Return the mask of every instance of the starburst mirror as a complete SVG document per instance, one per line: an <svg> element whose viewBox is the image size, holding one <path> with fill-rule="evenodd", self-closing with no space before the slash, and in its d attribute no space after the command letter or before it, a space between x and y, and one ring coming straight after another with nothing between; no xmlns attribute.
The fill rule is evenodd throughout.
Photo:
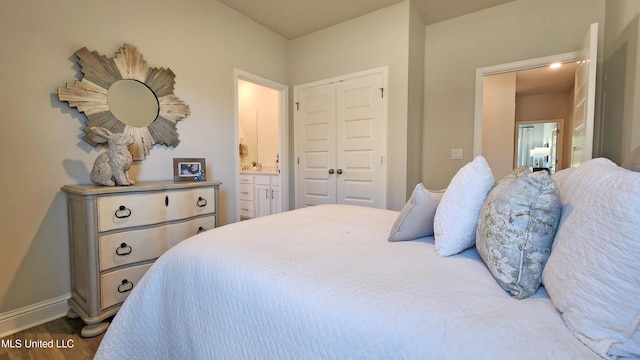
<svg viewBox="0 0 640 360"><path fill-rule="evenodd" d="M173 93L175 74L169 69L150 67L134 45L126 44L113 58L108 58L95 51L91 52L85 47L75 52L84 78L57 89L59 100L68 102L70 107L75 107L87 117L83 139L94 147L104 140L91 130L93 126L106 128L112 132L127 133L135 139L130 148L134 160L143 160L153 146L157 143L175 147L179 142L176 123L190 114L189 107Z"/></svg>

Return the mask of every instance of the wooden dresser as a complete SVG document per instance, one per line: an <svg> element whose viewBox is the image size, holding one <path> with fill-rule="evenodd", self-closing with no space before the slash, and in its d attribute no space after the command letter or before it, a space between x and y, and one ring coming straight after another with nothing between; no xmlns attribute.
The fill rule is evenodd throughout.
<svg viewBox="0 0 640 360"><path fill-rule="evenodd" d="M220 182L215 181L193 182L160 181L156 182L141 182L131 186L110 187L90 185L67 185L61 188L67 193L69 226L71 278L71 292L69 317L80 317L87 324L80 333L85 337L97 336L105 331L109 324L106 320L117 312L124 300L156 259L175 244L195 234L218 226L218 193Z"/></svg>

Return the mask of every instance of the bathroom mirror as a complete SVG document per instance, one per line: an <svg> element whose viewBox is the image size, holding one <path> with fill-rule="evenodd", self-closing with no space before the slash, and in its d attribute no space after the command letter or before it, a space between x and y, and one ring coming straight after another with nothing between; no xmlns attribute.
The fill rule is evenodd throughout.
<svg viewBox="0 0 640 360"><path fill-rule="evenodd" d="M247 110L239 113L239 138L240 150L239 148L241 165L246 166L250 168L253 162L258 162L258 119L257 110Z"/></svg>
<svg viewBox="0 0 640 360"><path fill-rule="evenodd" d="M173 93L175 75L170 69L158 68L150 68L135 46L126 43L113 58L108 58L95 52L91 52L85 47L75 52L84 77L80 80L68 84L63 88L58 88L58 100L68 102L70 107L75 107L87 117L83 139L93 146L97 146L99 137L90 129L95 126L105 128L113 132L127 133L135 139L130 148L134 160L143 160L155 144L159 143L168 146L177 146L179 142L176 123L190 114L190 108Z"/></svg>

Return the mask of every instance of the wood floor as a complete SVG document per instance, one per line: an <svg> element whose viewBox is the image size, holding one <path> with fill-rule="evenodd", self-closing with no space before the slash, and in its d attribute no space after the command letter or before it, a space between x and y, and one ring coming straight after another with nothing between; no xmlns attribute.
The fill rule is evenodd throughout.
<svg viewBox="0 0 640 360"><path fill-rule="evenodd" d="M84 324L81 319L70 319L64 317L49 322L0 339L0 360L38 360L42 359L51 360L88 360L92 359L104 335L91 338L84 338L80 336L80 332ZM53 348L36 348L37 345L53 346Z"/></svg>

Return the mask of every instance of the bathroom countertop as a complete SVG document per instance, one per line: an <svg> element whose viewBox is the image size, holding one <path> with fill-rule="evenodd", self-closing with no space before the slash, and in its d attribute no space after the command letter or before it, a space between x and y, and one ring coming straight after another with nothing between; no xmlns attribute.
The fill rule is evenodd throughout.
<svg viewBox="0 0 640 360"><path fill-rule="evenodd" d="M245 171L240 171L240 174L255 174L274 175L278 175L280 174L276 171L262 170L263 171L253 170L247 170Z"/></svg>

